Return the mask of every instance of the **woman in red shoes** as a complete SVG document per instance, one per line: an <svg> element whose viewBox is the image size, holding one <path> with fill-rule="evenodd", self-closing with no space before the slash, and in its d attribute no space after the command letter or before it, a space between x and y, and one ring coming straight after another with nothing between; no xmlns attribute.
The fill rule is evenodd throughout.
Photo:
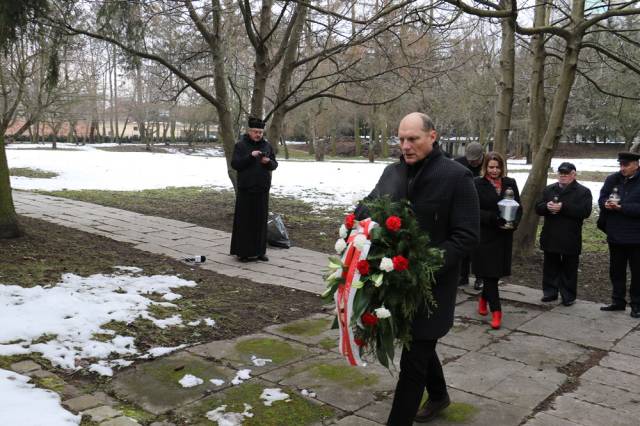
<svg viewBox="0 0 640 426"><path fill-rule="evenodd" d="M481 176L475 178L474 182L479 198L481 223L480 242L473 255L473 271L475 276L483 279L484 284L479 301L478 309L479 315L487 315L491 310L492 316L491 327L498 330L501 326L502 314L498 286L498 282L501 277L508 276L511 272L513 232L521 216L522 208L519 207L515 222L512 228L508 227L505 220L500 215L498 204L505 197L505 193L510 189L513 193L513 197L519 204L520 200L517 184L515 180L506 176L506 163L503 157L497 152L489 152L484 159Z"/></svg>

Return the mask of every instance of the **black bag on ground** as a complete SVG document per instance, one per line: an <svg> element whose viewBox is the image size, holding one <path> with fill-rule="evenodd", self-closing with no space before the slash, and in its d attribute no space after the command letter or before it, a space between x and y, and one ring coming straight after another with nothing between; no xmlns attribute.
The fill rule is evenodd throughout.
<svg viewBox="0 0 640 426"><path fill-rule="evenodd" d="M270 213L267 224L267 242L272 246L283 248L291 248L291 243L287 231L281 216L277 214Z"/></svg>

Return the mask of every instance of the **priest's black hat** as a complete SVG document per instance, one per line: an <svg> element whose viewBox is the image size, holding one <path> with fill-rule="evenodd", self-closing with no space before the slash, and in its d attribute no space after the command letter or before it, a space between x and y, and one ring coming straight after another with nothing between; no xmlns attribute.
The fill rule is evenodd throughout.
<svg viewBox="0 0 640 426"><path fill-rule="evenodd" d="M248 120L248 128L259 129L264 129L265 127L265 123L262 119L254 117L249 117Z"/></svg>

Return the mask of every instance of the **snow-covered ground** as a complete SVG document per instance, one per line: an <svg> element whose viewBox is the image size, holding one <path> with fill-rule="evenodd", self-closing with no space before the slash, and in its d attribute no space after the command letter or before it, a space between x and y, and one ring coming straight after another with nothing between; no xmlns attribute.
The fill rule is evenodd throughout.
<svg viewBox="0 0 640 426"><path fill-rule="evenodd" d="M0 369L0 425L29 426L63 426L80 425L81 416L72 414L61 407L60 398L55 392L37 388L29 382L30 378L7 370Z"/></svg>
<svg viewBox="0 0 640 426"><path fill-rule="evenodd" d="M179 153L165 154L137 152L110 152L99 150L90 145L81 146L58 144L59 148L70 148L74 150L44 150L24 149L25 146L9 145L7 151L9 166L13 168L27 167L56 172L60 176L50 179L38 179L12 176L11 183L15 189L31 189L52 190L69 189L138 190L171 187L198 186L231 189L224 158L188 155ZM273 194L289 196L310 202L317 208L333 205L349 206L369 193L377 181L387 163L370 163L366 161L337 162L289 161L280 160L280 166L273 174ZM554 169L563 161L572 161L579 171L592 171L613 172L618 170L617 161L613 159L556 159L551 162ZM516 179L521 190L528 176L523 171L509 174ZM580 181L588 187L596 198L602 183ZM522 159L508 162L511 169L529 169Z"/></svg>
<svg viewBox="0 0 640 426"><path fill-rule="evenodd" d="M83 359L97 359L101 361L91 365L89 369L103 375L113 375L112 367L131 365L131 360L107 360L111 354L130 356L138 354L132 337L116 335L116 333L100 327L111 321L133 322L138 317L149 319L161 328L183 324L178 314L169 322L152 317L147 309L154 304L175 306L168 302L156 302L144 296L150 294L173 295L172 288L197 286L195 282L172 276L131 276L129 272L110 275L97 274L84 278L73 274L64 274L61 282L54 286L25 288L7 283L0 284L0 355L14 355L38 352L55 366L71 370L79 368L77 362ZM112 336L108 340L95 338L96 334Z"/></svg>

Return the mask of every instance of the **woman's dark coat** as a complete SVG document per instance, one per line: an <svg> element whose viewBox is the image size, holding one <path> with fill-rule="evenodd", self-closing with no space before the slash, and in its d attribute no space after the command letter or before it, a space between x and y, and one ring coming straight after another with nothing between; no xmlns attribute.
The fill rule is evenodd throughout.
<svg viewBox="0 0 640 426"><path fill-rule="evenodd" d="M260 256L266 254L269 191L271 184L271 171L277 168L278 164L276 160L274 151L268 141L264 139L254 143L245 133L235 145L231 165L233 169L237 171L237 185L236 200L230 254L242 257L251 257ZM252 157L251 152L256 150L263 152L271 161L266 164L261 164L260 157Z"/></svg>
<svg viewBox="0 0 640 426"><path fill-rule="evenodd" d="M544 217L544 223L540 238L540 245L542 250L547 252L568 255L577 255L581 253L582 243L582 231L583 221L591 215L593 201L590 190L576 181L563 188L557 183L551 184L544 189L542 197L536 204L535 209L537 214ZM558 201L562 203L562 209L556 214L552 214L547 208L547 202L553 201L554 197L558 197Z"/></svg>
<svg viewBox="0 0 640 426"><path fill-rule="evenodd" d="M631 245L640 245L640 169L633 176L626 178L619 172L612 174L607 177L601 190L598 202L600 209L599 227L607 233L607 241L612 244ZM621 199L620 203L622 207L621 211L606 210L604 204L615 187L617 187Z"/></svg>
<svg viewBox="0 0 640 426"><path fill-rule="evenodd" d="M503 176L500 196L489 180L483 177L476 177L474 181L480 203L480 244L476 248L472 257L474 274L479 277L496 278L507 276L511 274L513 230L507 230L500 228L500 224L505 222L499 219L499 213L498 202L503 199L506 189L510 187L514 192L514 199L520 204L519 192L515 179ZM521 218L522 206L519 207L516 222Z"/></svg>
<svg viewBox="0 0 640 426"><path fill-rule="evenodd" d="M471 172L459 164L446 158L435 144L434 149L424 161L413 178L408 178L409 166L402 160L386 167L374 190L367 198L372 198L388 195L394 200L407 199L411 202L422 229L428 232L433 244L445 251L445 265L436 273L436 283L432 290L438 306L429 317L425 311L417 315L413 325L413 339L436 339L445 335L453 325L460 261L477 243L479 222L477 196L473 186ZM366 209L359 207L356 212L359 220L367 216Z"/></svg>

